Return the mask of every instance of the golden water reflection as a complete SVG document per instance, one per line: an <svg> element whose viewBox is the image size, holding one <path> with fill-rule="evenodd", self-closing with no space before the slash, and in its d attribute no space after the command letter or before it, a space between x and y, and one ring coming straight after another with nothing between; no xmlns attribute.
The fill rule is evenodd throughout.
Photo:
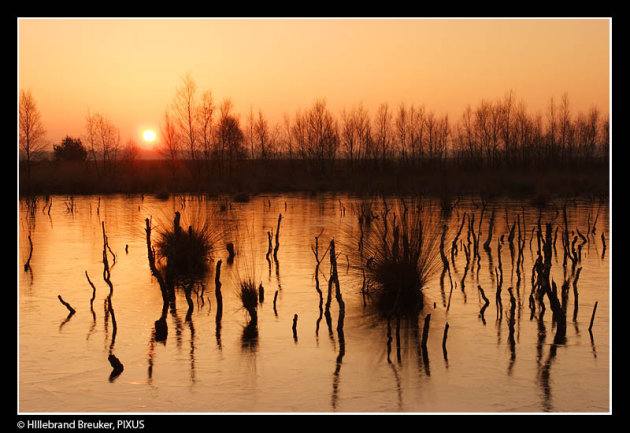
<svg viewBox="0 0 630 433"><path fill-rule="evenodd" d="M608 203L582 200L556 200L541 211L527 202L499 200L483 204L479 199L459 199L448 213L439 201L421 200L422 210L447 226L444 241L448 272L438 272L426 285L423 311L414 320L384 320L372 312L362 271L355 266L360 236L357 212L365 200L342 195L259 196L244 204L225 199L175 195L163 202L151 196L63 197L20 202L19 253L19 408L21 412L336 412L594 412L609 411L609 262ZM167 304L149 267L144 219L150 218L155 242L159 229L171 225L176 211L182 214L183 227L207 217L221 235L207 276L188 291L178 289ZM567 316L566 340L556 343L551 308L542 313L530 307L532 268L538 253L536 230L538 218L559 228L551 272ZM237 282L248 276L264 289L254 325L241 305ZM560 237L564 226L562 208L566 203L567 227L580 263L564 263ZM339 292L326 299L331 276L329 246L334 238ZM478 256L468 245L469 226L477 230ZM371 200L375 216L383 213L382 198ZM405 206L416 210L418 203L407 197ZM76 311L73 315L61 304L58 295ZM236 254L230 261L227 244L232 242ZM592 329L588 331L595 302L597 306ZM491 219L493 236L485 249ZM522 237L522 250L511 244ZM103 269L106 256L109 274Z"/></svg>

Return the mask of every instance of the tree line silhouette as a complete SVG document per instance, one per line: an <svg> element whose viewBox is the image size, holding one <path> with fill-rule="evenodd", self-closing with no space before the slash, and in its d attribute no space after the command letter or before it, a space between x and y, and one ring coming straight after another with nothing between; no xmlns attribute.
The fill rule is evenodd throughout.
<svg viewBox="0 0 630 433"><path fill-rule="evenodd" d="M285 114L282 121L272 124L261 110L251 108L243 121L229 98L216 103L210 90L200 90L190 74L186 74L177 88L172 103L167 106L161 119L157 148L173 179L184 166L188 174L196 179L228 175L244 160L268 162L274 160L297 161L320 170L332 165L347 167L352 173L365 167L389 170L393 163L397 169L412 167L472 167L477 168L571 166L582 164L607 162L609 150L609 119L594 106L586 113L572 111L567 93L558 102L551 98L544 113L529 114L525 101L517 100L512 91L493 101L484 99L476 106L467 106L459 119L453 122L447 114L438 114L422 105L401 104L394 109L387 103L380 104L372 115L361 103L345 108L336 116L329 110L325 99L317 99L307 109L297 110L293 116ZM85 120L85 132L81 138L66 137L60 146L54 146L56 160L84 160L92 165L97 177L106 176L114 169L132 163L138 158L139 148L132 138L122 146L119 129L108 119L100 113L88 113ZM20 153L30 178L31 163L43 147L45 133L39 112L30 91L20 91Z"/></svg>

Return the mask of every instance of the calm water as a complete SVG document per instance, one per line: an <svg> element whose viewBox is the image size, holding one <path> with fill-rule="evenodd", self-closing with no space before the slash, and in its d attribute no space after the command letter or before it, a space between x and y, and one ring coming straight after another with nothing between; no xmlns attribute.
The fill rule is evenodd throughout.
<svg viewBox="0 0 630 433"><path fill-rule="evenodd" d="M442 292L439 271L424 288L425 307L415 327L403 322L398 333L393 322L388 338L388 322L374 319L364 304L362 274L354 267L359 233L356 210L361 200L346 196L275 195L254 197L250 202L225 204L226 200L177 196L162 202L151 196L53 197L50 213L43 198L30 211L26 200L19 203L19 412L605 412L610 411L609 214L608 203L567 201L568 231L585 233L598 215L595 231L582 246L577 307L569 263L566 277L571 284L567 306L567 340L555 347L551 309L532 317L529 305L532 265L536 258L537 238L531 234L540 212L528 202L494 201L485 208L480 244L486 240L491 209L496 210L490 256L480 245L480 260L468 268L461 288L467 260L463 249L468 230L465 224L452 270L453 290L447 278ZM193 289L194 310L188 321L184 291L176 292L176 307L167 313L167 341L154 341L154 324L163 310L159 285L151 273L147 257L145 218L152 218L154 244L159 230L171 224L175 210L182 213L182 225L206 219L222 233L213 259L222 259L223 318L217 328L213 261L204 286ZM319 297L315 287L315 258L311 249L318 235L321 256L333 237L337 245L339 278L345 309L342 327L338 327L339 307L333 296L330 327L320 316ZM265 287L265 300L258 308L258 338L252 343L243 342L243 330L249 319L236 293L238 279L251 276ZM459 200L450 215L442 215L447 226L447 256L464 214L475 214L475 230L481 214L480 200ZM560 227L551 273L559 288L565 279L560 234L563 224L559 201L544 209L541 220ZM507 241L509 227L518 215L525 218L523 271L519 282ZM110 255L113 318L106 308L109 289L103 279L103 222L114 258ZM276 233L278 215L282 214L277 261L266 262L267 232ZM498 314L495 299L500 235L503 274L502 315ZM514 345L509 343L510 287L515 288ZM328 255L322 262L319 277L325 301L330 265ZM124 364L124 372L110 380L110 351ZM423 201L423 211L437 221L441 216L439 202ZM426 352L419 348L426 313L431 314ZM233 242L238 252L233 264L227 264L226 242ZM481 285L490 301L483 318L479 314L483 301L476 285ZM22 270L29 253L29 232L33 243L30 272ZM58 299L58 294L77 311L72 317ZM598 302L591 338L588 329L594 303ZM86 271L97 289L91 310L92 289L85 276ZM445 354L441 345L447 321L449 325ZM375 214L382 213L382 200L374 201ZM296 337L292 330L295 313L298 317ZM600 234L604 233L607 247L604 253ZM277 290L276 309L272 301Z"/></svg>

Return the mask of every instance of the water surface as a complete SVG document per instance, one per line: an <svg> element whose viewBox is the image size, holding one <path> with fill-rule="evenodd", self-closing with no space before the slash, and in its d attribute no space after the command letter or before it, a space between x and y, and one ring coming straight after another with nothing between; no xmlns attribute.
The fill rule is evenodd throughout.
<svg viewBox="0 0 630 433"><path fill-rule="evenodd" d="M488 235L490 214L494 208L495 218L490 253L479 247L479 257L466 271L467 226L463 228L454 265L442 288L439 271L424 288L425 307L415 324L390 322L376 319L364 302L362 273L355 266L359 234L357 212L362 199L341 195L271 195L236 204L224 198L173 196L164 202L150 196L67 197L53 195L50 210L41 198L35 208L22 199L19 212L19 412L605 412L610 410L609 260L608 229L608 203L582 200L555 200L541 211L526 201L495 200L486 204L480 238L482 245ZM158 283L151 273L147 256L145 218L152 218L154 243L160 229L171 225L175 210L181 212L183 224L207 219L221 235L208 276L192 293L194 307L188 319L184 290L177 290L175 307L167 313L168 336L165 341L155 341L154 326L164 306ZM537 256L537 237L532 231L539 219L563 230L562 206L566 204L570 235L585 234L597 218L595 229L581 245L581 261L572 272L564 269L560 233L551 271L558 288L566 279L571 285L578 267L577 304L572 284L567 299L567 339L563 344L555 345L551 310L530 314L531 269ZM339 280L346 311L340 322L338 302L332 299L330 323L321 317L315 279L315 257L312 250L318 235L320 255L335 238ZM459 199L449 214L442 212L439 200L422 200L422 211L447 228L447 256L465 213L473 216L476 231L483 204L479 199ZM251 276L265 288L265 298L258 308L258 337L252 342L242 337L249 319L237 295L237 281ZM506 239L517 215L525 219L523 261L520 279ZM110 313L107 300L110 290L103 278L103 222L111 251L108 256L113 288ZM221 259L223 314L218 327L213 267ZM266 259L269 232L275 236L281 213L277 261ZM503 276L501 313L495 303L500 242ZM319 278L325 299L331 264L327 255L321 264ZM124 372L111 379L110 352L124 364ZM510 341L510 286L515 296L513 345ZM431 313L426 351L420 345L425 315ZM233 242L238 253L232 264L227 263L226 242ZM479 312L484 303L477 286L481 286L491 302L481 318ZM29 271L22 269L29 253L29 233L34 246ZM382 199L372 199L376 216L383 213ZM77 311L70 317L58 294ZM588 330L595 301L598 305L591 334ZM446 322L449 326L445 353L442 344ZM96 287L94 302L87 275ZM297 336L291 329L297 313ZM416 208L411 199L405 200L410 209ZM277 290L276 309L272 301Z"/></svg>

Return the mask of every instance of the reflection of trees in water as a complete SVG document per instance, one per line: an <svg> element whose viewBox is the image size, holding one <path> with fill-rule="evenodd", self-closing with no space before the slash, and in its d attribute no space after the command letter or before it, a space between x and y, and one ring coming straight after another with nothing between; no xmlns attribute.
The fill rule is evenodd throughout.
<svg viewBox="0 0 630 433"><path fill-rule="evenodd" d="M507 341L509 349L510 365L508 368L508 374L511 374L516 357L516 345L518 342L518 335L516 332L520 327L521 298L520 287L523 282L522 289L526 290L526 284L529 280L529 274L523 271L525 258L521 252L525 243L525 239L519 239L519 253L518 260L513 264L512 275L515 269L518 278L513 289L508 289L510 299L509 309L506 309L506 320L509 333ZM570 304L574 301L573 318L577 333L577 301L578 297L577 286L582 268L579 264L580 258L579 239L579 235L577 243L574 238L569 238L568 247L564 251L561 246L557 250L552 246L552 251L556 256L555 267L560 268L557 256L564 253L568 255L568 261L565 267L567 279L560 286L560 280L558 284L560 304L565 317ZM405 346L406 341L402 337L406 335L403 330L411 333L416 332L416 336L414 339L417 343L420 339L418 321L401 321L401 316L392 318L389 338L388 363L396 379L399 398L399 407L402 407L402 390L400 382L400 373L404 371L400 366L402 363L402 352ZM545 410L553 410L552 399L552 393L551 366L555 359L558 345L562 344L560 338L557 344L551 347L548 355L545 360L543 346L545 338L544 324L542 320L544 314L545 304L535 304L532 310L532 317L539 317L539 328L542 327L542 342L537 342L537 348L540 352L537 357L539 386L543 393ZM341 380L341 370L346 348L343 327L343 318L341 314L337 323L336 335L338 343L335 347L337 354L335 361L335 368L333 373L332 394L332 405L336 411L339 407L339 399ZM501 248L503 241L503 235L497 234L496 247L492 251L488 251L488 271L492 277L497 277L491 279L497 286L497 316L502 315L503 311L500 295L503 277L502 273ZM154 367L155 345L156 342L165 342L168 331L166 325L166 314L163 314L155 324L151 339L149 353L149 377L151 379ZM195 293L194 288L184 286L184 293L188 302L188 308L186 316L186 322L191 333L190 350L191 379L195 381L195 330L192 321L193 308L191 304L191 299L190 295ZM251 320L243 329L242 340L244 349L254 352L258 349L259 336L258 335L259 330L257 326L252 326ZM106 329L110 320L113 327L110 344L108 354L113 355L114 344L116 339L116 332L117 328L111 294L106 300L105 308L106 310ZM319 306L320 314L316 324L316 336L319 330L319 325L323 316L323 293L320 288L319 267L320 261L324 259L329 249L324 253L324 257L318 258L319 254L315 254L317 264L315 276L316 284L316 289L319 295ZM333 327L333 318L330 307L336 282L333 278L332 281L327 281L329 286L328 295L328 306L326 320L331 338L334 343L335 334ZM428 352L418 345L418 367L426 377L430 375ZM221 327L222 305L218 299L220 296L220 285L215 292L217 296L217 315L216 326L217 344L221 348ZM178 318L173 304L171 311L173 318L177 324L178 346L181 346L182 321ZM521 227L519 215L511 227L511 231L519 227L519 232L526 232L525 227ZM464 244L464 252L467 248L474 264L474 242L468 245ZM530 241L535 248L537 246L538 234L534 229ZM484 313L488 306L487 297L483 296L485 303L480 314L485 325ZM548 241L545 237L540 237L540 246L543 250ZM442 305L446 304L444 288L441 286L442 300ZM555 227L558 237L558 241L562 241L562 230L558 231L558 227ZM469 283L475 276L469 272L465 277ZM593 354L596 358L595 346L591 333L591 342ZM96 316L92 307L91 309L94 320L90 333L93 332ZM497 254L498 262L493 262L493 256L491 252ZM364 294L368 300L375 295L373 291L371 294ZM571 257L577 261L578 265L573 268ZM498 267L492 272L492 263L496 263ZM552 321L555 325L558 319L556 316ZM500 334L500 318L498 318L499 324L497 328ZM571 284L573 284L574 292L570 293ZM501 344L505 344L505 338L501 339L500 335ZM521 281L521 273L525 274L525 278ZM445 361L447 361L447 355L445 349L444 354ZM514 260L516 253L510 252ZM366 308L366 314L370 315L370 310ZM574 297L573 301L569 298L572 293ZM587 231L584 235L588 242ZM546 301L547 308L551 301ZM537 306L539 314L535 315ZM395 351L395 356L390 356L390 350L393 355ZM544 259L544 251L540 252ZM92 301L94 300L94 292L93 290ZM479 278L479 271L475 277ZM111 361L113 369L115 363ZM501 269L501 275L499 276L499 269ZM553 288L554 284L551 280L551 285ZM509 278L506 271L506 279ZM89 282L89 278L86 272L86 276ZM277 266L275 270L279 273ZM342 292L337 289L338 294ZM556 291L555 287L551 292ZM220 267L220 262L216 264ZM535 279L534 284L538 284ZM393 345L395 340L395 349ZM513 283L510 281L509 286ZM535 255L531 257L535 259ZM537 273L535 269L533 273ZM489 328L485 328L490 332ZM163 339L161 336L163 332ZM505 251L507 257L507 251Z"/></svg>

